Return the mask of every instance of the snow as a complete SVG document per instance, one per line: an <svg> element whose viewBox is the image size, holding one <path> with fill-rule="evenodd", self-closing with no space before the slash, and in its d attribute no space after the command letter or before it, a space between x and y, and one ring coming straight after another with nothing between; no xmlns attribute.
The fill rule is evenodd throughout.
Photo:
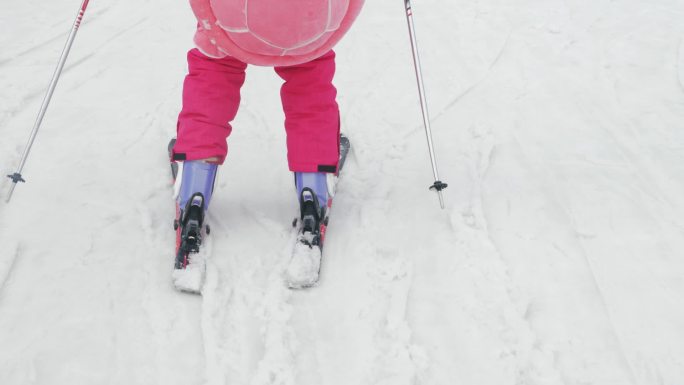
<svg viewBox="0 0 684 385"><path fill-rule="evenodd" d="M440 210L436 195L426 190L432 182L402 5L370 0L353 29L338 47L337 83L344 130L353 143L331 215L320 284L310 290L290 291L284 283L297 204L286 162L278 77L267 68L250 68L226 163L220 170L209 219L211 249L202 296L181 293L172 288L174 207L165 146L175 130L185 63L195 24L187 4L146 1L91 2L49 111L11 203L0 205L0 384L361 384L366 385L441 384L608 384L671 385L684 383L684 23L684 3L677 0L565 1L551 0L414 1L413 6L441 177L451 186L444 191L447 210ZM0 166L5 175L14 171L79 4L64 0L1 3L0 10ZM0 181L3 199L10 181Z"/></svg>
<svg viewBox="0 0 684 385"><path fill-rule="evenodd" d="M172 278L173 284L176 289L190 293L201 293L205 278L206 265L206 261L213 249L211 244L208 240L202 247L199 253L193 253L189 258L189 262L185 269L174 269L172 273Z"/></svg>
<svg viewBox="0 0 684 385"><path fill-rule="evenodd" d="M312 246L314 243L314 236L309 232L293 237L293 243L291 246L292 254L289 262L284 272L284 278L286 283L290 288L297 289L307 288L315 285L318 280L322 257L322 253L320 248L316 246Z"/></svg>

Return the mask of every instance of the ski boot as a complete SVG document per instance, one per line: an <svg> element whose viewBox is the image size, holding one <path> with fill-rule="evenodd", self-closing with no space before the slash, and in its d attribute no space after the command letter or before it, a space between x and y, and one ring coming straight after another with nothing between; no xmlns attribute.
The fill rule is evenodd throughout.
<svg viewBox="0 0 684 385"><path fill-rule="evenodd" d="M175 269L186 269L189 262L189 257L191 253L199 253L202 243L203 233L209 234L210 230L209 226L204 227L205 205L205 199L202 193L197 192L190 197L184 209L179 210L178 217L174 222L174 228L177 233L176 248Z"/></svg>
<svg viewBox="0 0 684 385"><path fill-rule="evenodd" d="M325 231L327 224L326 207L321 207L319 200L316 196L315 192L310 188L306 187L302 191L300 195L300 219L301 223L300 234L297 241L311 248L315 247L322 248Z"/></svg>

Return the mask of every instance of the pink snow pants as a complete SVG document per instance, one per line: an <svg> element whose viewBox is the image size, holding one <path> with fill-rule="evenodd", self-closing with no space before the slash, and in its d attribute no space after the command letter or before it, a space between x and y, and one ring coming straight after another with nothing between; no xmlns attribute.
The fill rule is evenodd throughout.
<svg viewBox="0 0 684 385"><path fill-rule="evenodd" d="M299 172L336 172L339 158L339 112L336 100L336 90L332 83L335 67L335 55L332 50L321 57L303 64L286 67L275 67L276 73L285 81L281 89L281 98L285 116L289 170ZM240 101L240 89L244 82L247 64L231 57L219 59L209 58L196 49L188 51L189 72L184 81L183 96L183 107L178 119L177 130L177 141L174 147L172 161L205 159L216 157L221 165L225 160L228 149L226 141L232 130L231 124L237 113Z"/></svg>

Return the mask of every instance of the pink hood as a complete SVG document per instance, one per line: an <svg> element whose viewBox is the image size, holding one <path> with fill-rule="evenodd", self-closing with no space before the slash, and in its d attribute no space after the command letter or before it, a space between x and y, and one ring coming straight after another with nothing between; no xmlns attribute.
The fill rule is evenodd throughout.
<svg viewBox="0 0 684 385"><path fill-rule="evenodd" d="M198 48L206 55L217 58L231 56L247 63L266 66L285 66L299 64L315 59L330 50L346 33L361 10L364 0L190 0L192 8L199 22L194 41Z"/></svg>

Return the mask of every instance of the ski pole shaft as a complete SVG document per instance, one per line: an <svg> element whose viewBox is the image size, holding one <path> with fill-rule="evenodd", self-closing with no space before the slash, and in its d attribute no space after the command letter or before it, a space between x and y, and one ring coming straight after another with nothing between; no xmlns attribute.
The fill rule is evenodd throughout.
<svg viewBox="0 0 684 385"><path fill-rule="evenodd" d="M439 177L433 142L425 90L422 74L422 71L418 49L415 28L411 4L410 0L404 0L407 20L410 37L413 59L417 82L420 101L423 120L428 144L435 182L429 189L434 190L438 193L441 208L444 209L444 202L442 190L446 188L447 184L442 182Z"/></svg>
<svg viewBox="0 0 684 385"><path fill-rule="evenodd" d="M72 28L62 52L58 63L42 103L27 144L25 148L17 171L13 174L8 176L12 181L12 183L6 202L10 201L16 186L18 182L25 182L21 174L46 112L66 61L81 23L88 4L90 0L83 0Z"/></svg>

